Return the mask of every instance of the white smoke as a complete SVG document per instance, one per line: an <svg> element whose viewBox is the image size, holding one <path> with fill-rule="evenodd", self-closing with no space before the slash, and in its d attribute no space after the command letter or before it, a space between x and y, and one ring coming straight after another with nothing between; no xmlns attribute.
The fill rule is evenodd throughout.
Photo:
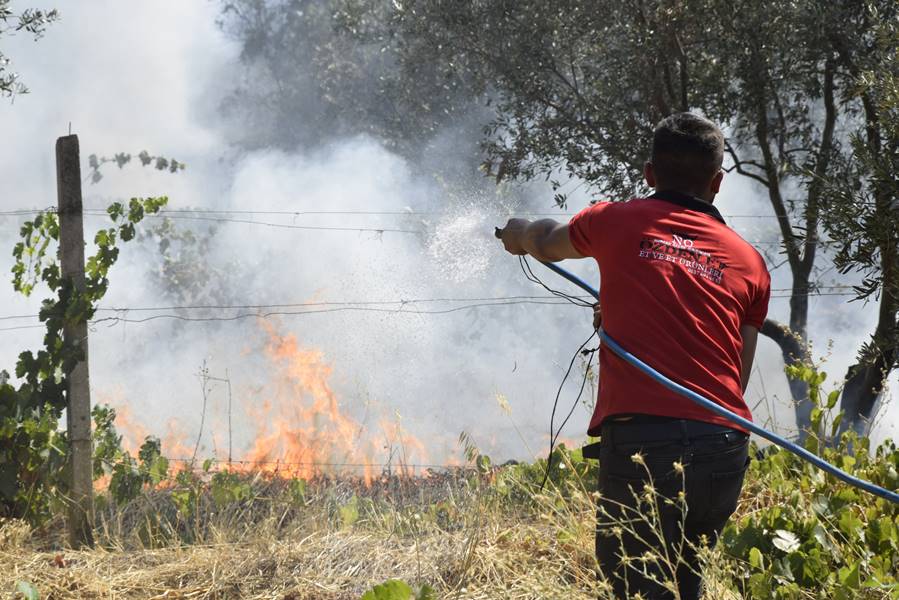
<svg viewBox="0 0 899 600"><path fill-rule="evenodd" d="M315 151L290 153L272 150L242 153L230 144L216 108L238 70L239 47L215 28L216 3L154 2L80 2L57 1L63 19L38 44L22 36L3 43L33 93L0 108L0 126L5 142L0 149L0 210L55 205L54 140L71 128L81 139L83 168L86 155L145 150L186 161L187 171L173 175L131 165L120 171L108 165L98 186L85 185L85 205L98 208L117 198L168 194L172 206L259 212L229 218L294 226L359 228L366 231L295 229L244 223L176 221L178 225L215 229L206 261L228 302L243 305L506 297L544 293L523 279L515 259L503 253L491 233L514 209L553 212L551 191L540 185L488 195L447 190L426 170L408 163L369 138L336 139ZM455 451L455 439L463 429L499 458L526 458L546 445L551 402L571 355L589 332L590 311L567 306L521 304L472 308L445 314L424 314L420 311L459 307L473 302L389 304L387 312L330 312L276 317L277 328L295 334L302 346L319 348L333 368L331 380L344 411L366 426L377 429L377 415L402 414L403 427L425 440L435 462ZM170 419L191 436L199 427L201 394L196 372L205 360L212 375L231 377L238 416L262 405L270 369L260 352L266 337L254 318L225 322L187 322L164 320L96 327L91 336L91 381L95 400L110 398L126 403L149 432L162 435ZM810 329L819 348L831 337L840 351L830 358L828 370L841 375L874 322L872 314L835 296L812 300ZM124 246L104 307L153 307L172 303L149 275L150 249L135 243ZM792 420L779 350L763 339L749 399L769 398L778 424ZM742 179L731 176L720 201L724 213L757 214L767 209ZM18 351L40 345L40 328L2 332L0 365L12 370ZM0 268L8 272L18 217L0 217ZM770 221L733 219L730 223L751 240L777 239ZM25 300L2 286L3 315L36 314L37 299ZM401 215L261 214L270 211L394 211ZM221 426L225 390L216 384L209 409L213 425ZM247 448L255 429L241 420L235 422L235 449ZM578 408L564 435L580 438L590 414ZM787 300L775 299L770 307L773 318L787 320ZM571 267L595 280L595 267L584 261ZM570 405L579 382L572 381L561 398ZM774 272L775 287L786 287L785 268ZM511 418L496 402L499 392L511 403ZM447 133L446 163L458 164ZM582 195L571 199L571 209L583 208L589 199ZM568 286L547 272L545 280L562 289ZM101 222L90 216L85 226L92 232ZM212 453L212 437L204 437L205 453ZM241 310L200 314L235 314ZM16 320L10 326L37 322Z"/></svg>

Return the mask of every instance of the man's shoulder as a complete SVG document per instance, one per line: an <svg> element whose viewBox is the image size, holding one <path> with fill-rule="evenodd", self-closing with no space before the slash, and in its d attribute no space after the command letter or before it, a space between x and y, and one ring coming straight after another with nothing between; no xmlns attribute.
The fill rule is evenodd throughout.
<svg viewBox="0 0 899 600"><path fill-rule="evenodd" d="M744 238L732 228L725 226L727 233L727 243L730 248L730 252L738 254L746 265L754 272L764 275L768 274L767 264L763 256L755 246Z"/></svg>
<svg viewBox="0 0 899 600"><path fill-rule="evenodd" d="M724 225L723 229L726 233L728 241L736 249L748 253L758 260L764 263L764 260L755 246L744 238L741 234L729 226Z"/></svg>
<svg viewBox="0 0 899 600"><path fill-rule="evenodd" d="M595 214L599 213L608 214L626 212L645 209L647 205L636 202L642 198L630 198L626 199L615 200L605 199L592 201L589 206L584 209L584 211L589 211Z"/></svg>

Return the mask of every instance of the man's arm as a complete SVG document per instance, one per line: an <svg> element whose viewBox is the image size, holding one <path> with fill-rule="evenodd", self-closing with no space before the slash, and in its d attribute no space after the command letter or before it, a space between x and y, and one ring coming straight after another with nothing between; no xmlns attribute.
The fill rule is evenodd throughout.
<svg viewBox="0 0 899 600"><path fill-rule="evenodd" d="M742 389L745 393L749 381L754 359L759 331L756 327L748 325L743 325L740 330L743 342L741 354L741 379Z"/></svg>
<svg viewBox="0 0 899 600"><path fill-rule="evenodd" d="M559 223L551 219L544 219L533 222L525 219L510 219L506 225L498 234L501 239L506 250L511 254L520 255L528 254L541 261L548 262L554 262L570 258L584 258L584 255L577 251L572 244L569 234L568 224Z"/></svg>

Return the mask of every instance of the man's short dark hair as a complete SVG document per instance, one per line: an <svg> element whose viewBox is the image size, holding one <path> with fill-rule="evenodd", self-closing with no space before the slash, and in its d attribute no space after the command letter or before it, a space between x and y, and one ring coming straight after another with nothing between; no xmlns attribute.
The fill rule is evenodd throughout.
<svg viewBox="0 0 899 600"><path fill-rule="evenodd" d="M715 123L701 116L686 112L673 114L663 119L657 126L654 133L651 159L658 186L663 186L683 191L698 191L703 189L719 171L723 163L724 137L721 131Z"/></svg>

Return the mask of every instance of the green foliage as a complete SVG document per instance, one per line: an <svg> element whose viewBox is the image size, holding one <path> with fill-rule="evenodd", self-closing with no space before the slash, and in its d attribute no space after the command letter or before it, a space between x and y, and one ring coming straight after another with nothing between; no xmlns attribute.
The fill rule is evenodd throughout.
<svg viewBox="0 0 899 600"><path fill-rule="evenodd" d="M338 509L340 521L342 527L349 529L359 520L359 504L360 504L358 496L354 495L345 503L339 506Z"/></svg>
<svg viewBox="0 0 899 600"><path fill-rule="evenodd" d="M625 198L642 188L642 165L648 157L653 126L663 117L674 112L699 109L733 128L732 150L745 145L740 168L764 180L764 158L754 129L761 117L778 152L770 161L772 169L786 168L815 155L820 133L804 113L820 94L822 40L810 2L769 2L754 10L742 10L732 3L709 0L675 3L653 1L636 4L607 0L524 1L512 8L502 3L477 2L460 11L452 4L414 0L397 4L392 23L396 35L428 40L415 54L400 55L410 66L429 61L454 68L479 81L490 81L496 118L485 130L486 171L498 180L548 178L557 190L563 186L565 171L606 193ZM563 204L566 196L560 190L556 200Z"/></svg>
<svg viewBox="0 0 899 600"><path fill-rule="evenodd" d="M724 551L738 561L739 585L748 598L784 600L803 597L802 590L817 589L819 598L881 598L875 592L899 588L899 506L881 498L875 498L826 474L789 452L771 446L762 460L754 461L747 473L744 498L762 498L763 502L726 526L721 541ZM839 389L825 396L820 389L827 375L810 366L792 366L794 376L807 382L815 403L812 416L814 428L805 443L807 448L843 470L887 489L899 490L899 451L891 441L884 442L872 456L868 439L849 432L836 438L839 415L827 427L826 418L839 397Z"/></svg>
<svg viewBox="0 0 899 600"><path fill-rule="evenodd" d="M253 122L244 143L249 146L272 145L289 148L314 146L338 136L373 135L397 152L415 157L436 134L451 124L459 124L479 112L479 83L471 79L468 72L445 62L423 60L401 67L401 56L425 55L429 41L412 35L400 36L391 27L399 1L393 4L374 0L299 0L287 2L259 2L255 0L228 0L223 3L221 27L242 44L241 60L248 66L248 82L235 89L225 108L228 115ZM470 139L477 135L477 128L473 127Z"/></svg>
<svg viewBox="0 0 899 600"><path fill-rule="evenodd" d="M861 432L865 428L860 418L854 418L852 407L857 407L859 416L871 418L876 399L891 371L899 365L899 201L899 55L895 50L899 41L899 4L868 1L868 10L858 19L841 26L840 61L852 74L851 98L862 103L863 110L848 132L850 154L837 163L837 167L822 177L828 204L823 220L835 251L834 264L842 274L857 273L863 278L855 288L857 299L878 302L877 323L873 333L859 350L856 364L848 372L849 381L842 405L850 417L844 428L851 425Z"/></svg>
<svg viewBox="0 0 899 600"><path fill-rule="evenodd" d="M130 199L127 204L115 202L106 210L113 225L98 231L94 239L96 252L86 260L84 287L78 290L69 279L62 277L55 255L59 239L59 218L51 212L42 213L22 226L20 232L21 241L14 246L13 287L17 291L30 296L42 282L54 296L44 299L39 314L40 320L45 323L44 348L37 352L25 351L20 354L15 374L22 381L17 389L8 383L9 375L0 376L0 516L24 517L33 523L40 523L50 515L51 502L65 492L64 470L67 444L65 434L58 432L58 423L66 404L67 377L84 353L78 344L64 338L63 331L67 326L88 321L93 318L97 305L108 289L108 272L119 256L118 243L134 239L137 224L148 214L155 214L168 200L163 198ZM117 491L125 498L133 495L137 480L132 477L133 470L146 469L139 479L153 479L163 468L158 459L153 457L152 442L142 454L140 467L129 465L123 454L116 457L114 447L118 441L110 430L114 414L101 409L93 414L99 426L101 456L120 459L113 473Z"/></svg>
<svg viewBox="0 0 899 600"><path fill-rule="evenodd" d="M376 586L362 595L361 600L436 600L437 596L433 589L429 585L424 585L416 592L407 584L400 580L389 580L386 582Z"/></svg>
<svg viewBox="0 0 899 600"><path fill-rule="evenodd" d="M176 486L171 493L171 498L182 519L189 520L198 516L197 510L199 501L203 487L202 481L190 470L184 470L177 473L175 481Z"/></svg>
<svg viewBox="0 0 899 600"><path fill-rule="evenodd" d="M42 36L47 26L58 20L60 16L56 9L46 11L38 9L28 8L19 13L14 13L10 8L10 0L0 0L0 38L10 35L10 33L23 31L29 33L36 40ZM27 87L18 80L18 74L9 70L9 59L0 51L0 97L10 97L20 94L28 93Z"/></svg>
<svg viewBox="0 0 899 600"><path fill-rule="evenodd" d="M809 401L812 405L810 416L810 423L804 443L807 450L817 453L836 438L838 429L843 417L842 412L833 416L833 411L840 397L841 391L838 387L825 395L822 386L827 378L827 373L819 370L812 365L800 363L795 363L784 368L789 378L805 382L807 385Z"/></svg>
<svg viewBox="0 0 899 600"><path fill-rule="evenodd" d="M88 165L90 170L89 177L91 183L95 184L102 180L103 176L101 169L104 164L115 163L120 170L127 164L131 162L132 156L130 153L118 153L111 157L99 157L95 154L91 154L88 159ZM173 158L167 158L160 156L150 155L146 150L142 150L137 156L142 166L146 167L152 164L155 169L175 173L186 168L186 164L179 161Z"/></svg>
<svg viewBox="0 0 899 600"><path fill-rule="evenodd" d="M307 483L304 479L292 478L289 483L288 489L290 498L292 503L297 506L303 506L306 504L307 496Z"/></svg>
<svg viewBox="0 0 899 600"><path fill-rule="evenodd" d="M899 56L895 51L899 38L899 10L896 6L878 7L878 3L871 1L863 25L869 30L869 41L862 46L845 48L842 59L853 72L854 79L850 94L864 103L865 117L854 123L855 128L849 131L851 156L826 177L830 203L823 222L833 237L833 245L836 250L835 263L842 273L859 272L866 276L857 289L860 299L869 298L882 287L884 274L882 260L897 259L894 247L899 236L899 227L896 212L899 208L891 201L899 195ZM891 285L899 286L899 282L890 280Z"/></svg>
<svg viewBox="0 0 899 600"><path fill-rule="evenodd" d="M215 473L212 477L210 488L212 498L216 508L220 510L225 507L232 504L238 503L252 499L254 494L252 487L245 476L227 471L221 471Z"/></svg>
<svg viewBox="0 0 899 600"><path fill-rule="evenodd" d="M545 486L564 497L568 497L573 493L587 490L591 491L595 489L598 478L598 461L584 459L580 448L568 449L563 443L553 450L551 465ZM541 458L531 463L521 463L507 466L498 473L495 486L498 493L516 502L527 503L538 490L546 475L547 459Z"/></svg>
<svg viewBox="0 0 899 600"><path fill-rule="evenodd" d="M59 409L51 404L33 404L34 397L27 388L24 394L5 381L7 377L0 376L0 424L0 515L25 518L32 522L40 522L50 516L50 498L45 493L45 489L63 486L62 472L65 465L67 443L64 433L58 432Z"/></svg>
<svg viewBox="0 0 899 600"><path fill-rule="evenodd" d="M728 525L722 535L723 550L738 561L741 579L738 583L749 598L783 599L800 597L799 590L818 590L821 598L861 598L864 590L898 589L897 568L899 564L899 509L889 501L873 498L816 470L786 451L777 450L767 454L764 460L754 462L747 475L747 496L757 492L766 498L764 503ZM847 446L827 451L824 457L846 470L890 489L899 489L896 473L899 464L899 452L892 443L884 444L872 460L868 455L868 444L855 439L857 450L854 454L844 454Z"/></svg>
<svg viewBox="0 0 899 600"><path fill-rule="evenodd" d="M121 449L121 438L116 436L113 429L111 436L108 432L111 425L98 423L98 413L111 413L114 420L115 413L112 409L101 407L94 407L94 418L96 426L93 436L96 444L98 436L102 436L101 443L95 446L94 459L94 472L95 478L107 472L111 474L108 490L113 500L120 505L128 503L139 496L146 486L156 486L168 477L169 460L161 455L161 444L158 438L148 436L140 448L136 459ZM101 453L112 454L112 460L101 458ZM103 466L97 466L102 460Z"/></svg>
<svg viewBox="0 0 899 600"><path fill-rule="evenodd" d="M584 458L581 449L569 449L562 443L553 450L549 472L547 459L541 458L531 463L516 463L498 467L494 466L489 456L482 454L469 434L463 432L459 438L467 461L475 467L478 477L471 480L472 486L480 486L481 482L489 483L486 490L489 495L527 507L533 506L535 495L541 492L540 486L546 478L546 488L558 493L563 498L568 498L574 493L594 490L598 479L598 463Z"/></svg>
<svg viewBox="0 0 899 600"><path fill-rule="evenodd" d="M16 590L26 600L39 600L40 596L39 592L35 586L31 583L26 581L17 581Z"/></svg>

